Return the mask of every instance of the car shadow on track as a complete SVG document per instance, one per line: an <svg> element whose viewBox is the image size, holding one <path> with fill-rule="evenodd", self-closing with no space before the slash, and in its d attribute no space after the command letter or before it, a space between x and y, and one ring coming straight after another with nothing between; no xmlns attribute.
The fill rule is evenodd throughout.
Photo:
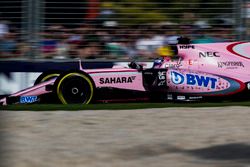
<svg viewBox="0 0 250 167"><path fill-rule="evenodd" d="M120 159L125 160L129 160L159 156L166 154L172 154L170 153L181 154L190 156L194 156L197 158L205 160L211 160L227 162L227 161L241 163L250 163L250 145L242 143L232 143L202 148L199 149L187 150L175 147L172 146L165 143L159 143L157 144L146 144L124 149L117 152L116 154Z"/></svg>

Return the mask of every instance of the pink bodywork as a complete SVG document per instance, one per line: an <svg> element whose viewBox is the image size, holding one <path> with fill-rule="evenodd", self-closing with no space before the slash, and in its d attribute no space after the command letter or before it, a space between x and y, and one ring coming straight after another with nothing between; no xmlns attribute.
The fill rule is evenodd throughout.
<svg viewBox="0 0 250 167"><path fill-rule="evenodd" d="M179 69L186 69L194 71L199 71L208 73L212 74L225 76L239 80L243 82L247 82L250 81L250 42L237 42L233 43L220 43L200 44L182 45L178 45L178 53L179 59L171 61L166 61L162 64L161 68L172 67Z"/></svg>
<svg viewBox="0 0 250 167"><path fill-rule="evenodd" d="M84 70L82 68L80 64L80 70L85 72L89 74L93 80L95 84L96 88L107 87L117 88L124 89L135 90L142 91L146 91L143 85L142 77L142 73L135 69L125 68L119 68L121 69L115 68L104 69ZM56 78L50 80L31 87L13 94L10 96L36 96L48 93L52 92L47 90L46 91L46 86L49 85L53 85L56 79ZM101 83L100 80L102 78L109 78L114 79L119 77L120 78L126 78L124 79L130 78L131 80L129 81L132 81L127 83L120 81L122 82L112 83ZM6 105L6 98L2 98L4 99L0 99L0 101L4 104L2 105Z"/></svg>
<svg viewBox="0 0 250 167"><path fill-rule="evenodd" d="M94 81L97 88L106 87L110 87L124 89L134 90L145 91L145 89L143 85L143 82L142 73L135 69L124 68L118 69L120 68L114 68L110 69L105 69L97 70L99 69L89 70L83 70L91 76ZM132 82L127 83L123 82L113 83L102 83L100 82L101 78L119 78L125 77L126 78L131 77Z"/></svg>
<svg viewBox="0 0 250 167"><path fill-rule="evenodd" d="M224 95L233 94L242 91L245 87L245 83L250 81L250 42L236 42L232 43L221 43L199 44L181 45L177 45L178 49L178 58L172 60L166 59L158 68L168 68L167 76L169 89L168 92L176 92L192 94L209 95ZM199 79L204 79L200 77L205 77L205 79L213 78L218 80L214 83L216 87L212 88L209 85L205 86L201 84L199 86L197 83L193 85L187 84L184 82L181 84L172 83L173 75L171 75L171 70L176 70L185 77L187 77L186 74L197 75L196 77ZM208 81L208 84L211 84L211 81Z"/></svg>
<svg viewBox="0 0 250 167"><path fill-rule="evenodd" d="M246 85L250 80L250 43L246 42L236 42L234 43L223 43L201 44L177 45L178 49L178 58L173 60L166 59L158 68L168 68L166 73L168 92L197 95L214 96L228 95L237 93L245 89ZM142 91L146 91L143 85L143 75L141 71L124 67L120 68L98 69L88 69L86 70L81 67L81 62L79 69L89 74L93 80L97 88L108 87ZM39 95L49 93L45 88L46 85L54 85L55 79L50 80L11 95L12 96L22 96ZM117 78L124 78L130 78L130 82L101 82L108 78L111 80ZM6 98L0 100L0 102L6 103Z"/></svg>

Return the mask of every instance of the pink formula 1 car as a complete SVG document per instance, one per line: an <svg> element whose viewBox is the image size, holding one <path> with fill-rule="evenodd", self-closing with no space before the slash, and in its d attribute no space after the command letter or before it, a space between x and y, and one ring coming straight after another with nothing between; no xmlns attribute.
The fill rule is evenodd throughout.
<svg viewBox="0 0 250 167"><path fill-rule="evenodd" d="M193 44L178 44L174 46L178 57L172 60L162 59L158 64L151 68L144 69L139 65L133 62L127 67L115 67L107 69L83 69L80 62L78 71L46 72L40 75L33 86L15 93L0 100L0 103L4 105L17 103L58 102L65 104L78 103L86 104L102 100L106 101L133 100L143 99L156 101L159 100L185 100L189 101L193 100L208 99L212 100L225 97L233 97L237 96L237 99L245 97L249 97L250 81L250 43L244 42L236 42L232 43Z"/></svg>

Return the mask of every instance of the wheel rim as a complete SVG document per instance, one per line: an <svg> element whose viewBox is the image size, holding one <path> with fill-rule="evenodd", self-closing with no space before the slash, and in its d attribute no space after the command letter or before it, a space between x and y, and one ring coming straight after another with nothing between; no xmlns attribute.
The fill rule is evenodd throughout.
<svg viewBox="0 0 250 167"><path fill-rule="evenodd" d="M82 74L76 73L71 73L66 75L59 81L57 88L57 93L59 98L63 104L78 104L76 103L88 104L91 100L93 96L93 86L89 78Z"/></svg>

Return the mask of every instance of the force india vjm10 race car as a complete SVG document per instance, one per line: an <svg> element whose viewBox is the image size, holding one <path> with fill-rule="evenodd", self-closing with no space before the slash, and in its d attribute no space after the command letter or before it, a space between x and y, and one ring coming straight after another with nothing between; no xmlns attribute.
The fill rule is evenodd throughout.
<svg viewBox="0 0 250 167"><path fill-rule="evenodd" d="M79 70L58 72L59 71L51 71L45 72L38 77L33 86L10 95L0 100L1 105L21 103L34 103L51 102L67 104L77 103L86 104L103 100L112 101L142 99L157 101L160 100L185 100L190 101L194 100L207 99L211 100L238 96L237 98L249 97L250 81L250 43L246 42L233 42L231 43L192 44L179 44L175 45L177 58L170 60L165 59L156 67L144 69L138 64L133 62L127 67L117 67L101 69L83 69L80 61L79 65Z"/></svg>

